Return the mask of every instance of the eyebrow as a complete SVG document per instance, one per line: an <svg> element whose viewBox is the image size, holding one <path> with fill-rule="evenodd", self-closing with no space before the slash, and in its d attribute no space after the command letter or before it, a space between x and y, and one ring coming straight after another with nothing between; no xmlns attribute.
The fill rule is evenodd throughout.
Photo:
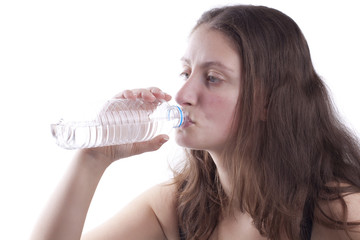
<svg viewBox="0 0 360 240"><path fill-rule="evenodd" d="M203 68L208 68L212 66L215 66L226 70L230 72L234 72L234 70L226 66L220 62L218 61L208 61L201 64L202 69ZM183 57L182 56L181 61L186 63L190 65L191 65L191 61L188 59Z"/></svg>

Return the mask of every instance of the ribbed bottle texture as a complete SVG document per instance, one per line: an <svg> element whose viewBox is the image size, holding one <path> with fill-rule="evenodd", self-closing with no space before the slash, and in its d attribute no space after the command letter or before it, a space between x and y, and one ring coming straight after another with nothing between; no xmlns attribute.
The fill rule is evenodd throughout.
<svg viewBox="0 0 360 240"><path fill-rule="evenodd" d="M182 110L177 106L170 106L166 101L157 101L153 103L145 102L140 99L135 100L121 99L114 99L107 102L95 119L88 121L72 122L68 122L61 120L56 124L51 125L52 134L55 138L58 145L67 149L88 148L146 141L162 133L168 133L173 128L180 127L184 121L184 116Z"/></svg>

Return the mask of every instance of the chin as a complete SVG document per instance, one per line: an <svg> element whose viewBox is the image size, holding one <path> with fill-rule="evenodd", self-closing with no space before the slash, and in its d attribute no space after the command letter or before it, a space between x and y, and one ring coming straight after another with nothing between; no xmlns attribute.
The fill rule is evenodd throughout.
<svg viewBox="0 0 360 240"><path fill-rule="evenodd" d="M193 150L204 150L203 146L199 146L199 142L194 139L192 139L176 136L175 141L179 146Z"/></svg>
<svg viewBox="0 0 360 240"><path fill-rule="evenodd" d="M179 146L187 148L193 148L194 143L193 140L189 139L189 138L184 136L180 134L176 134L175 139L175 141Z"/></svg>
<svg viewBox="0 0 360 240"><path fill-rule="evenodd" d="M178 145L182 147L184 147L188 148L189 146L188 147L189 144L185 141L183 139L179 139L177 136L175 139L175 141L177 144Z"/></svg>

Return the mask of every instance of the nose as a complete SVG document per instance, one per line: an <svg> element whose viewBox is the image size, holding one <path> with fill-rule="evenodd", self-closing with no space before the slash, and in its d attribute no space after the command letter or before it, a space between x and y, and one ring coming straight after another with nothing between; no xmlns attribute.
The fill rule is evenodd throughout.
<svg viewBox="0 0 360 240"><path fill-rule="evenodd" d="M189 106L194 105L197 103L199 95L198 96L199 87L197 83L193 77L189 77L183 85L176 94L175 99L178 104L182 106Z"/></svg>

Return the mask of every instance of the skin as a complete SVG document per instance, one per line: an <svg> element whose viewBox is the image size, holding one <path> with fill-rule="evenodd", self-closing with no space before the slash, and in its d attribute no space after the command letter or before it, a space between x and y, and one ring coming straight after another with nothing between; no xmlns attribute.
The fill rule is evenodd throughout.
<svg viewBox="0 0 360 240"><path fill-rule="evenodd" d="M175 186L167 183L155 186L132 201L128 206L121 210L106 222L86 234L81 234L88 209L97 186L105 170L116 160L146 152L158 150L168 139L168 135L160 135L147 142L108 147L80 150L75 157L69 169L58 187L34 230L31 239L36 240L49 239L53 240L64 239L68 240L77 239L89 240L98 239L155 240L164 239L179 240L175 201ZM176 96L176 100L188 114L188 121L185 126L177 131L176 140L179 145L191 148L208 150L213 157L219 173L220 180L225 190L229 191L230 182L222 165L222 160L219 156L228 136L239 90L240 70L240 59L233 47L232 42L219 32L210 30L205 24L193 32L190 38L188 48L183 58L183 73L184 83ZM223 216L210 239L248 239L257 240L264 239L253 226L251 217L247 214L234 211L231 216ZM156 88L127 90L115 97L133 99L139 98L152 102L158 99L170 100L171 96ZM314 224L313 239L347 239L338 237L332 230L320 227ZM360 196L352 195L346 199L350 206L349 219L356 219L360 214L359 204ZM336 210L337 206L331 206L324 211Z"/></svg>
<svg viewBox="0 0 360 240"><path fill-rule="evenodd" d="M185 81L182 87L178 92L175 99L184 109L188 114L191 122L183 128L179 129L176 135L176 142L182 146L194 149L201 149L209 151L214 160L220 175L220 179L226 191L230 184L220 156L229 135L239 91L241 74L240 63L240 59L231 41L221 33L217 31L211 30L205 25L200 27L190 36L189 45L182 60L183 64L183 72L181 74Z"/></svg>
<svg viewBox="0 0 360 240"><path fill-rule="evenodd" d="M183 71L181 75L184 79L184 83L182 87L178 92L175 99L189 115L189 123L184 127L179 129L176 135L176 140L179 145L190 148L207 150L214 156L220 155L222 148L226 143L233 117L236 104L238 97L240 81L240 59L233 47L232 42L219 32L210 30L205 26L200 26L191 36L189 40L190 44L182 60L183 66Z"/></svg>

